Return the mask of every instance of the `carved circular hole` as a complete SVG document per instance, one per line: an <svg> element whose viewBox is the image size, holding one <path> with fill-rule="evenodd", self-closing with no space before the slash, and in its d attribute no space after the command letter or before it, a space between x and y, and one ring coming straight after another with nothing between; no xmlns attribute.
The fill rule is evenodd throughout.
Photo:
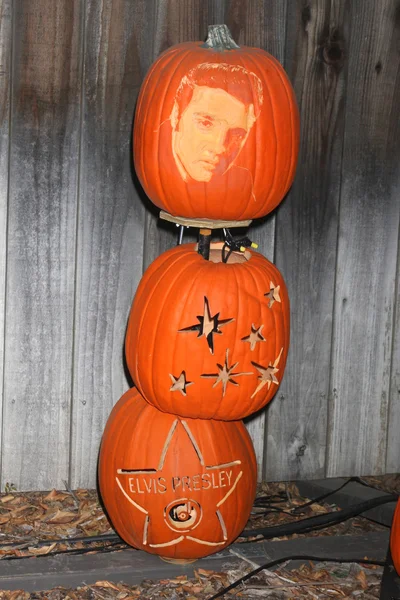
<svg viewBox="0 0 400 600"><path fill-rule="evenodd" d="M179 532L188 531L195 528L199 523L202 517L202 510L199 504L195 501L185 498L181 498L170 503L164 510L164 517L168 526L172 529Z"/></svg>

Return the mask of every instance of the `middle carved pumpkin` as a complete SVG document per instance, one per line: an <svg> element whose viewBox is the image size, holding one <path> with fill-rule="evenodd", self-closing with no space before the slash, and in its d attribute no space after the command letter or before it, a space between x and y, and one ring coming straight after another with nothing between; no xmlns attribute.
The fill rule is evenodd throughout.
<svg viewBox="0 0 400 600"><path fill-rule="evenodd" d="M286 361L289 343L289 302L285 284L279 270L258 252L231 253L227 262L223 262L222 244L211 244L210 260L206 260L197 253L195 244L185 244L169 250L156 259L146 271L140 283L133 303L128 325L125 346L126 357L129 370L137 387L148 402L162 411L192 418L230 420L241 419L265 406L275 394L281 381Z"/></svg>

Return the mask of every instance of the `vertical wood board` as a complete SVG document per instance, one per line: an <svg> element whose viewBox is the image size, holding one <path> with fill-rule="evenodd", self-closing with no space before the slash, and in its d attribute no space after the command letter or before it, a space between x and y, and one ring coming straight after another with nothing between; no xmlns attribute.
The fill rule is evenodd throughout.
<svg viewBox="0 0 400 600"><path fill-rule="evenodd" d="M330 354L337 231L337 216L340 188L340 172L343 130L343 108L345 88L344 70L345 44L345 18L341 0L313 0L306 4L302 2L290 4L289 11L285 65L293 82L300 109L301 131L299 160L294 185L277 213L276 242L276 263L287 283L291 305L291 338L288 360L282 384L268 412L266 460L266 478L272 480L324 477Z"/></svg>
<svg viewBox="0 0 400 600"><path fill-rule="evenodd" d="M398 133L400 107L398 38L399 22L399 8L397 0L384 0L378 3L355 0L350 5L350 28L345 140L344 144L339 237L335 301L332 374L332 394L330 405L328 476L361 474L366 475L383 473L385 469L388 419L388 403L394 308L395 281L400 202L399 155L400 146Z"/></svg>
<svg viewBox="0 0 400 600"><path fill-rule="evenodd" d="M397 273L395 293L395 305L393 335L393 346L391 356L391 374L389 403L387 441L386 462L385 473L399 473L400 471L400 405L400 231L399 233L398 250Z"/></svg>
<svg viewBox="0 0 400 600"><path fill-rule="evenodd" d="M144 206L135 187L132 160L132 125L135 102L143 76L142 56L145 35L150 44L153 37L147 12L152 12L155 3L133 2L127 0L88 0L86 4L84 70L82 105L83 114L80 168L76 314L75 320L74 373L71 461L71 486L95 487L98 450L105 423L113 405L131 384L124 364L124 339L128 315L136 287L142 274L144 231Z"/></svg>
<svg viewBox="0 0 400 600"><path fill-rule="evenodd" d="M12 9L11 0L0 0L0 414L2 416L3 396L4 333L5 329L4 319L6 292L6 258L8 191L9 161L10 107L11 75L12 33ZM2 419L0 415L0 447L1 447L2 428L1 425ZM1 472L1 456L0 458L0 474Z"/></svg>
<svg viewBox="0 0 400 600"><path fill-rule="evenodd" d="M74 285L76 193L79 147L80 49L80 2L76 0L38 0L29 3L18 0L14 3L14 38L12 112L7 262L7 289L4 387L5 393L2 454L3 460L2 482L12 482L20 489L46 489L53 486L61 486L68 473L72 351L72 328Z"/></svg>

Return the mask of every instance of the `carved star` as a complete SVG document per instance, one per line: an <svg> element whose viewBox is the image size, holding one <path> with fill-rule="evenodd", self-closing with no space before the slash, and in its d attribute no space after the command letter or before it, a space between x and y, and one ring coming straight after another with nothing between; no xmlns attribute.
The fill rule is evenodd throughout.
<svg viewBox="0 0 400 600"><path fill-rule="evenodd" d="M253 323L252 325L250 334L247 336L242 338L242 341L249 342L250 344L250 349L252 352L255 348L257 343L260 342L266 341L261 332L263 325L257 328Z"/></svg>
<svg viewBox="0 0 400 600"><path fill-rule="evenodd" d="M187 395L186 391L186 387L193 384L193 382L190 382L186 380L186 374L183 370L177 379L173 374L169 374L171 380L173 385L171 386L170 391L180 391L183 396Z"/></svg>
<svg viewBox="0 0 400 600"><path fill-rule="evenodd" d="M268 367L264 367L253 362L252 363L259 371L262 375L257 378L261 381L260 382L251 397L252 399L266 384L268 387L268 391L270 388L272 383L278 385L279 382L275 375L279 370L277 367L283 351L282 347L281 350L277 358L273 364L269 363Z"/></svg>
<svg viewBox="0 0 400 600"><path fill-rule="evenodd" d="M144 546L155 547L168 547L177 545L186 539L199 544L212 547L225 546L228 538L230 525L225 522L220 509L237 486L243 474L241 459L223 463L207 465L196 439L187 422L182 419L174 419L165 437L157 466L139 464L132 468L118 468L116 474L116 484L125 498L142 515L142 542ZM198 489L210 489L219 485L222 492L219 501L204 502L200 505L196 498ZM213 526L219 533L216 542L201 538L201 532L196 536L196 528L204 518L205 523L213 522ZM183 473L176 472L176 454L177 444L182 454L193 455ZM171 537L171 529L176 535ZM168 499L164 500L164 492ZM178 434L178 441L174 440Z"/></svg>
<svg viewBox="0 0 400 600"><path fill-rule="evenodd" d="M238 362L230 366L228 364L228 355L229 351L227 348L226 352L226 356L224 365L217 364L219 371L218 373L210 374L202 374L201 377L204 378L215 378L216 380L212 387L216 387L220 383L222 384L223 392L223 397L225 396L226 390L228 383L238 386L239 384L232 378L244 375L251 375L254 373L238 372L232 372L238 366Z"/></svg>
<svg viewBox="0 0 400 600"><path fill-rule="evenodd" d="M179 333L183 332L198 331L198 337L205 336L211 353L212 355L214 352L214 344L213 335L222 333L219 328L233 321L233 318L223 320L219 320L219 312L212 317L208 300L205 296L204 299L204 306L203 315L197 316L199 323L182 329L178 331Z"/></svg>
<svg viewBox="0 0 400 600"><path fill-rule="evenodd" d="M280 303L281 303L280 292L280 286L275 286L271 280L270 284L270 288L269 292L265 293L264 296L266 296L269 300L269 302L268 307L271 308L275 300L276 301Z"/></svg>

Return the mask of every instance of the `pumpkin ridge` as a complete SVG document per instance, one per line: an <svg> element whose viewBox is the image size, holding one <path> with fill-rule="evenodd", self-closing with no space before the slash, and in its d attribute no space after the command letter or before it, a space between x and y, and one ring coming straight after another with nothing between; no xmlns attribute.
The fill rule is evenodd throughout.
<svg viewBox="0 0 400 600"><path fill-rule="evenodd" d="M143 132L146 128L149 112L149 110L145 108L143 110L142 105L146 99L145 107L150 104L158 88L150 88L151 94L149 92L148 88L151 81L151 77L158 67L158 63L154 62L146 75L143 90L140 90L139 97L139 102L137 108L137 119L135 117L135 124L137 120L140 123L139 135L142 142L140 145L140 164L145 163L144 155L145 145L143 142ZM144 183L143 187L148 187L148 183L145 170L140 168L141 176L143 177ZM170 60L166 63L166 67L174 58L177 51L173 52L170 52L169 56ZM134 145L134 162L135 164L136 147L140 141L137 141ZM158 133L157 131L158 139L159 137Z"/></svg>
<svg viewBox="0 0 400 600"><path fill-rule="evenodd" d="M297 163L297 155L296 148L298 148L298 143L296 147L295 141L297 137L297 132L298 130L294 123L294 111L298 111L296 101L291 103L291 96L295 101L296 99L293 88L292 89L288 87L287 82L283 77L280 69L276 69L279 77L281 81L286 94L287 102L289 107L291 122L291 151L290 153L292 158L289 166L285 185L284 189L285 189L284 197L289 189L291 184L290 182L294 175ZM298 117L297 121L298 123L299 119Z"/></svg>
<svg viewBox="0 0 400 600"><path fill-rule="evenodd" d="M193 277L193 280L189 290L188 290L183 310L182 309L182 314L186 314L186 309L192 298L193 290L197 285L199 280L201 280L201 272L207 265L207 263L202 264L197 273L197 276ZM177 349L178 348L174 345L172 360L172 365L175 365L175 360ZM176 401L174 401L173 404L174 408L176 405ZM189 266L192 267L192 265ZM189 397L189 392L188 395Z"/></svg>
<svg viewBox="0 0 400 600"><path fill-rule="evenodd" d="M197 273L195 277L193 277L193 281L189 291L186 297L185 306L182 312L184 315L186 307L192 303L192 297L194 293L193 290L197 285L199 280L201 280L202 272L204 272L211 266L209 261L205 260L198 269ZM202 400L196 403L198 408L202 413L203 409L203 402ZM208 417L208 419L212 419L215 415Z"/></svg>
<svg viewBox="0 0 400 600"><path fill-rule="evenodd" d="M155 376L158 375L157 369L152 369L151 376L147 381L149 387L151 391L151 403L157 406L158 410L163 410L159 406L159 404L155 390ZM150 356L152 356L154 361L154 352L157 340L156 337L157 332L162 313L162 309L157 312L157 318L153 323L153 327L151 340L150 347ZM177 274L172 280L168 282L167 290L164 290L163 294L163 298L164 304L168 304L168 299L172 292L175 294L175 285L177 281L182 275L182 269L180 269ZM181 258L186 258L184 253ZM155 285L154 290L158 289ZM185 267L183 272L186 271L186 267ZM147 312L148 305L147 304L146 310Z"/></svg>
<svg viewBox="0 0 400 600"><path fill-rule="evenodd" d="M258 281L252 269L249 269L247 275L251 277L254 283L255 290L258 291L259 289ZM259 303L258 306L259 323L258 325L259 327L262 323L262 316L261 303ZM251 360L250 362L252 371L253 371L256 376L256 382L257 380L257 374L254 367L251 363ZM252 259L256 259L255 253L252 253ZM250 407L253 408L254 404L254 400L253 400ZM255 262L256 271L257 269L257 262ZM250 323L251 327L252 323Z"/></svg>
<svg viewBox="0 0 400 600"><path fill-rule="evenodd" d="M269 342L273 349L273 357L266 357L267 365L272 362L272 365L277 357L277 347L278 342L277 338L280 338L281 328L277 319L278 316L272 306L270 310L273 325L272 330L276 333L273 337L273 343ZM264 272L268 274L268 279L274 279L277 281L284 278L278 276L277 270L274 264L268 261L268 264L262 265L257 265L257 270L264 270ZM263 406L266 406L272 399L275 395L280 384L280 380L278 385L275 389L272 384L265 395ZM257 286L260 296L262 297L265 291L259 286ZM280 366L280 378L282 378L284 368L283 370ZM256 402L256 396L255 394L253 402ZM284 348L284 353L288 350Z"/></svg>
<svg viewBox="0 0 400 600"><path fill-rule="evenodd" d="M191 53L191 49L188 48L186 52L180 58L179 62L175 65L173 70L169 78L169 81L162 97L162 102L158 101L160 116L164 108L164 102L167 95L170 91L171 83L174 75L181 67L190 53ZM164 186L160 172L158 167L158 178L163 194L163 198L169 213L171 210L168 199L165 193ZM159 165L160 149L160 136L158 130L157 134L156 157L157 159L156 164ZM159 119L156 121L159 122Z"/></svg>
<svg viewBox="0 0 400 600"><path fill-rule="evenodd" d="M159 275L159 271L163 271L163 274L168 273L172 268L176 266L178 262L185 259L185 253L178 253L176 259L171 261L166 268L164 262L161 263L159 268L151 274L149 280L144 276L139 284L140 290L145 290L146 285L148 285L151 280L156 279L156 275ZM154 284L152 290L146 300L144 305L140 311L141 313L137 327L136 339L139 344L139 338L141 334L146 312L155 292L157 288ZM125 348L131 345L131 329L130 325L134 307L140 301L141 293L138 299L135 297L132 305L131 312L128 323L127 336L126 334ZM134 366L132 376L135 380L134 374L137 368L136 363L136 359L134 359ZM126 355L128 366L129 369L130 358ZM175 258L175 254L172 254L171 258ZM134 382L141 388L137 381Z"/></svg>
<svg viewBox="0 0 400 600"><path fill-rule="evenodd" d="M272 116L271 120L273 129L275 144L275 151L273 152L274 160L274 165L272 182L270 184L268 191L263 200L263 205L268 204L274 189L277 173L278 154L280 154L280 145L278 142L278 137L276 125L276 112L273 99L273 94L271 94L270 85L267 77L265 76L262 80L269 98L269 102L271 109ZM254 65L254 61L249 54L248 60ZM256 165L254 181L256 180L258 170ZM263 210L260 206L257 211L257 215ZM277 204L283 199L280 197ZM270 212L274 209L276 205L272 208L271 208ZM257 67L257 63L255 66Z"/></svg>
<svg viewBox="0 0 400 600"><path fill-rule="evenodd" d="M236 306L236 310L237 316L235 320L235 334L234 339L236 340L238 335L238 331L240 314L240 294L236 293L237 302ZM239 274L240 269L237 268L232 269L233 278L235 283L235 287L237 291L241 289L239 282L240 275ZM235 408L235 402L231 401L230 404L231 410L228 412L231 417L233 412ZM232 349L232 354L230 357L232 363L237 361L233 356L234 346ZM231 265L239 267L243 266L241 263L237 265ZM237 366L240 367L240 365Z"/></svg>
<svg viewBox="0 0 400 600"><path fill-rule="evenodd" d="M176 277L170 283L168 287L168 292L164 292L164 298L163 302L168 306L168 298L172 295L176 295L176 283L179 279L184 278L194 267L196 270L196 275L193 279L192 283L190 287L190 293L201 276L201 270L207 267L207 261L197 267L197 262L200 257L198 253L194 251L194 247L190 248L193 244L188 244L187 252L188 251L192 250L194 254L182 253L183 258L185 258L185 261L190 261L189 264L184 264L184 268L181 267ZM157 396L154 383L155 379L155 373L156 369L152 370L151 384L152 398L158 407ZM154 331L158 330L162 310L160 311L154 327ZM155 338L154 336L153 342L151 355L154 356ZM172 360L170 365L174 366L174 360ZM174 399L173 404L175 405L178 400ZM176 350L175 345L173 352L175 353ZM188 301L186 298L185 307ZM186 311L183 308L183 313ZM159 410L163 410L160 407Z"/></svg>

